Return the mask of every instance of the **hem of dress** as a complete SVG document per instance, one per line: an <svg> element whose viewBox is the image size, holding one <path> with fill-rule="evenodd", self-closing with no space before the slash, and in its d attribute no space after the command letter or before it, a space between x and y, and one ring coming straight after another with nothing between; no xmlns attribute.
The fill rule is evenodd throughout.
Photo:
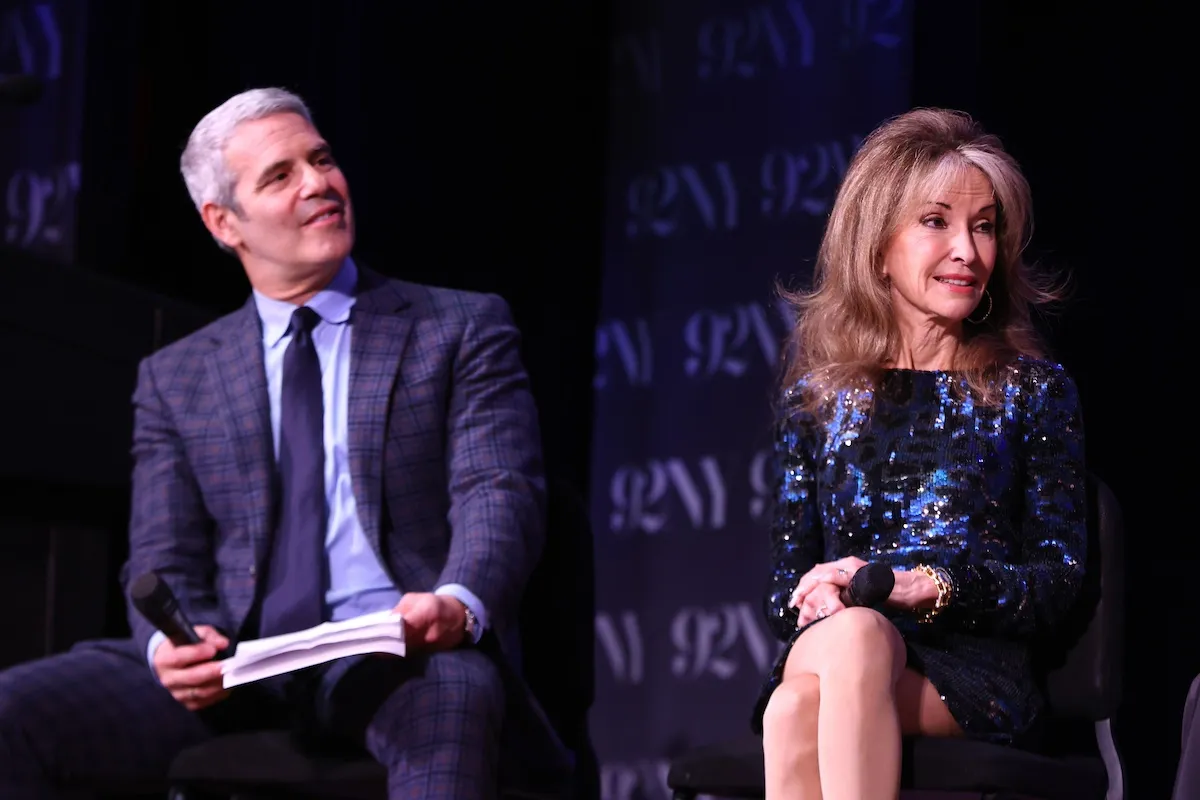
<svg viewBox="0 0 1200 800"><path fill-rule="evenodd" d="M963 722L971 717L962 706L953 692L947 694L935 677L930 676L924 668L924 664L910 643L906 639L906 668L910 668L929 681L953 718L963 732L963 738L995 744L1035 749L1033 745L1039 740L1037 733L1039 727L1036 718L1028 730L1019 732L1002 731L992 726L985 730L969 726Z"/></svg>
<svg viewBox="0 0 1200 800"><path fill-rule="evenodd" d="M958 701L953 692L947 694L934 678L928 675L919 655L905 637L906 668L911 668L929 681L962 731L964 738L1001 745L1035 749L1040 739L1038 721L1036 717L1028 730L1019 732L1007 732L991 727L986 730L979 730L963 723L971 717ZM809 622L794 632L788 640L767 677L767 682L780 681L788 657L798 638L813 626L830 617L823 617ZM768 691L761 692L751 717L751 730L756 735L763 735L762 720L771 695L778 686Z"/></svg>

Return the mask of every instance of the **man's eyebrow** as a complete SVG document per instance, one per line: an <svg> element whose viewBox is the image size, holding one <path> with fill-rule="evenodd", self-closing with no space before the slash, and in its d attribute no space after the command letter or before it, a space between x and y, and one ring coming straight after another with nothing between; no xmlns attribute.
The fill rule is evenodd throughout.
<svg viewBox="0 0 1200 800"><path fill-rule="evenodd" d="M259 184L263 183L276 173L283 170L289 166L291 159L280 159L263 169L260 173L258 181Z"/></svg>
<svg viewBox="0 0 1200 800"><path fill-rule="evenodd" d="M273 162L261 171L257 182L257 186L261 186L270 180L275 174L288 168L294 159L288 158L284 158ZM310 161L323 156L331 155L331 146L326 142L321 142L310 149L307 157Z"/></svg>

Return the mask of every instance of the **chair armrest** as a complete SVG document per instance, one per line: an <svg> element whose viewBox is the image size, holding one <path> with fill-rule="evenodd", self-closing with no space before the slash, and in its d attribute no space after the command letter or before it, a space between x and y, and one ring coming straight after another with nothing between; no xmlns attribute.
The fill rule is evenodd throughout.
<svg viewBox="0 0 1200 800"><path fill-rule="evenodd" d="M1122 763L1112 730L1111 720L1106 719L1095 722L1095 730L1098 748L1108 777L1108 789L1105 800L1125 800L1125 778Z"/></svg>

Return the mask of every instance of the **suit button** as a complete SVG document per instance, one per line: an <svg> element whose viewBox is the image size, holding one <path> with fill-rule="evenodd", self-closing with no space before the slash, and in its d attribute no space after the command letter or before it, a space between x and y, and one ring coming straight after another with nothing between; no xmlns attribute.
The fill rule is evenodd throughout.
<svg viewBox="0 0 1200 800"><path fill-rule="evenodd" d="M251 565L248 570L248 572L251 577L255 577L257 573L256 565Z"/></svg>

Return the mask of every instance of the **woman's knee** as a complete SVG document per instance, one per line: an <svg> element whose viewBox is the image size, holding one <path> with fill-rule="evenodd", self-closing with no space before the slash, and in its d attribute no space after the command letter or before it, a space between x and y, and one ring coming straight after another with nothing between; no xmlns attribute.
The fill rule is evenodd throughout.
<svg viewBox="0 0 1200 800"><path fill-rule="evenodd" d="M807 672L823 676L851 676L882 672L895 681L906 664L906 653L903 640L893 624L879 613L869 608L854 607L842 610L812 628L798 639L785 668L785 675Z"/></svg>
<svg viewBox="0 0 1200 800"><path fill-rule="evenodd" d="M815 674L801 674L784 680L772 693L763 715L763 729L764 743L772 744L780 742L796 745L810 742L815 747L820 698L820 680Z"/></svg>

